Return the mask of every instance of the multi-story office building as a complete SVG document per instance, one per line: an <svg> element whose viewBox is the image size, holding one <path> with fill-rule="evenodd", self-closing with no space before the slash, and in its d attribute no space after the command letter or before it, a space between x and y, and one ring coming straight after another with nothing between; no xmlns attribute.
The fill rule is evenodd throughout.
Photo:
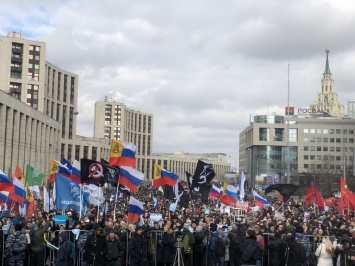
<svg viewBox="0 0 355 266"><path fill-rule="evenodd" d="M225 172L230 171L230 165L227 161L227 156L224 154L191 154L180 152L169 154L165 154L153 155L152 151L153 139L153 115L142 112L128 107L123 103L119 103L110 98L105 97L105 101L95 103L95 116L94 135L96 138L117 139L127 142L131 142L136 145L137 169L145 174L146 180L152 180L154 168L154 162L160 165L164 168L179 175L182 180L186 180L186 176L185 171L194 172L198 159L214 164L213 165L219 180L223 179Z"/></svg>
<svg viewBox="0 0 355 266"><path fill-rule="evenodd" d="M115 102L114 99L105 97L105 101L95 103L94 135L95 138L118 139L125 142L131 142L135 144L137 148L136 153L137 156L148 156L152 154L153 137L153 115L142 112L128 107L122 103Z"/></svg>
<svg viewBox="0 0 355 266"><path fill-rule="evenodd" d="M23 34L12 32L5 36L0 36L0 90L12 97L8 102L4 101L9 97L1 97L2 111L2 119L8 127L12 116L16 119L18 115L27 121L34 120L30 123L46 123L48 128L56 128L50 132L49 139L43 136L43 128L40 133L31 127L31 131L25 123L15 124L11 128L20 134L26 134L31 139L36 139L42 136L47 143L42 145L48 151L43 159L48 162L40 160L33 161L34 156L22 158L24 164L34 163L42 171L47 172L50 158L59 160L63 157L71 161L81 158L92 158L88 156L108 158L110 145L104 140L85 138L76 140L76 128L78 92L78 76L46 61L46 43L32 40L27 40ZM16 150L16 146L11 143L12 137L2 129L4 146L8 154L11 147ZM0 160L0 168L6 169L14 167L18 163L16 157L8 157L12 160L4 159L2 165ZM25 154L30 154L34 142L29 143L21 141L26 144L21 148ZM1 150L0 158L8 158L7 154ZM24 108L21 102L27 104L29 108ZM12 111L7 112L3 113L6 108ZM18 153L14 149L13 154Z"/></svg>
<svg viewBox="0 0 355 266"><path fill-rule="evenodd" d="M354 140L355 120L343 117L345 108L338 101L329 67L328 52L326 66L321 83L321 92L317 94L316 103L310 106L310 112L308 117L268 115L257 115L252 117L250 124L240 133L239 150L239 163L240 171L244 171L249 178L249 185L254 186L261 176L269 177L269 182L289 182L291 177L303 172L314 173L325 171L348 175L354 175Z"/></svg>

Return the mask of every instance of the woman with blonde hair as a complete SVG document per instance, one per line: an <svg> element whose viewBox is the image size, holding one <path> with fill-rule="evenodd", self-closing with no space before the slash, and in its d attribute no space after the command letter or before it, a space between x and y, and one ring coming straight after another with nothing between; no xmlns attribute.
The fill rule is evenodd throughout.
<svg viewBox="0 0 355 266"><path fill-rule="evenodd" d="M328 236L324 236L321 243L319 244L315 253L315 254L318 258L318 266L333 266L333 262L332 260L334 253L335 248L334 247Z"/></svg>

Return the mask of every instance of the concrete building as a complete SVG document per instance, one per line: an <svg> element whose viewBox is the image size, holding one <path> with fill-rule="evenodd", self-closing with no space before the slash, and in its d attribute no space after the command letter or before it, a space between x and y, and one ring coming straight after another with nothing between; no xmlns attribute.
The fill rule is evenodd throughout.
<svg viewBox="0 0 355 266"><path fill-rule="evenodd" d="M32 166L41 171L48 172L49 166L49 159L55 157L56 153L56 149L53 140L57 139L59 134L59 123L46 115L22 102L18 99L0 90L0 169L4 171L9 177L13 176L17 163L25 173L27 164Z"/></svg>
<svg viewBox="0 0 355 266"><path fill-rule="evenodd" d="M277 115L254 115L249 124L240 134L239 149L239 169L246 174L251 188L260 183L283 183L290 182L290 178L298 175L303 172L314 173L326 170L343 175L354 175L354 141L355 119L344 118L343 105L338 102L337 95L334 89L332 77L330 71L327 50L326 68L321 82L322 90L317 95L318 102L310 107L310 117L300 117L294 116L290 117Z"/></svg>
<svg viewBox="0 0 355 266"><path fill-rule="evenodd" d="M355 100L351 100L347 101L347 117L354 119L355 119Z"/></svg>
<svg viewBox="0 0 355 266"><path fill-rule="evenodd" d="M153 115L142 112L128 107L123 103L117 103L114 99L105 97L105 101L95 103L94 135L95 138L118 139L125 142L131 142L135 144L137 148L136 151L136 155L142 157L150 156L152 154L153 138Z"/></svg>

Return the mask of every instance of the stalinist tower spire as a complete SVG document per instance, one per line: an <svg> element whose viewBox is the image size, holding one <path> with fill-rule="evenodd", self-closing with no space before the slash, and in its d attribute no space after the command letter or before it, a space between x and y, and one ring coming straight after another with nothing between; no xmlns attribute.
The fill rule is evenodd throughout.
<svg viewBox="0 0 355 266"><path fill-rule="evenodd" d="M338 102L338 96L334 89L334 81L332 78L332 73L330 72L329 61L329 55L330 51L326 49L326 61L325 70L323 74L323 77L321 81L321 92L317 92L317 98L314 104L311 104L310 108L312 109L312 115L318 116L324 113L332 116L341 118L344 117L344 105Z"/></svg>

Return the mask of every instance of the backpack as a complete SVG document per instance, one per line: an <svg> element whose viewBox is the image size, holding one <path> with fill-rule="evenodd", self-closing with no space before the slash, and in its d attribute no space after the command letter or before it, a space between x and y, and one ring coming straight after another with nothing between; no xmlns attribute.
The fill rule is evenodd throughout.
<svg viewBox="0 0 355 266"><path fill-rule="evenodd" d="M183 237L183 241L182 239L185 254L191 254L193 253L192 249L189 244L190 242L190 238L188 234L187 234Z"/></svg>
<svg viewBox="0 0 355 266"><path fill-rule="evenodd" d="M218 258L223 257L225 256L226 250L226 245L223 240L221 236L219 236L218 239L218 246L216 251L216 255Z"/></svg>
<svg viewBox="0 0 355 266"><path fill-rule="evenodd" d="M262 256L263 251L263 247L262 246L259 242L255 240L248 244L248 246L244 248L243 253L242 251L241 257L244 262L248 262L252 260L260 260Z"/></svg>
<svg viewBox="0 0 355 266"><path fill-rule="evenodd" d="M305 246L301 243L300 243L295 240L294 240L288 243L289 252L287 257L292 258L293 261L296 261L301 264L305 262L307 259L306 250Z"/></svg>
<svg viewBox="0 0 355 266"><path fill-rule="evenodd" d="M84 245L86 241L87 237L93 233L93 231L89 230L91 231L86 231L81 235L80 236L77 242L77 246L80 252L83 253L84 251Z"/></svg>
<svg viewBox="0 0 355 266"><path fill-rule="evenodd" d="M66 253L67 259L69 255L69 257L71 261L75 261L76 255L75 251L75 247L73 243L69 241L67 241L66 244ZM70 245L71 247L71 251L68 252L70 252L68 255L67 245Z"/></svg>

